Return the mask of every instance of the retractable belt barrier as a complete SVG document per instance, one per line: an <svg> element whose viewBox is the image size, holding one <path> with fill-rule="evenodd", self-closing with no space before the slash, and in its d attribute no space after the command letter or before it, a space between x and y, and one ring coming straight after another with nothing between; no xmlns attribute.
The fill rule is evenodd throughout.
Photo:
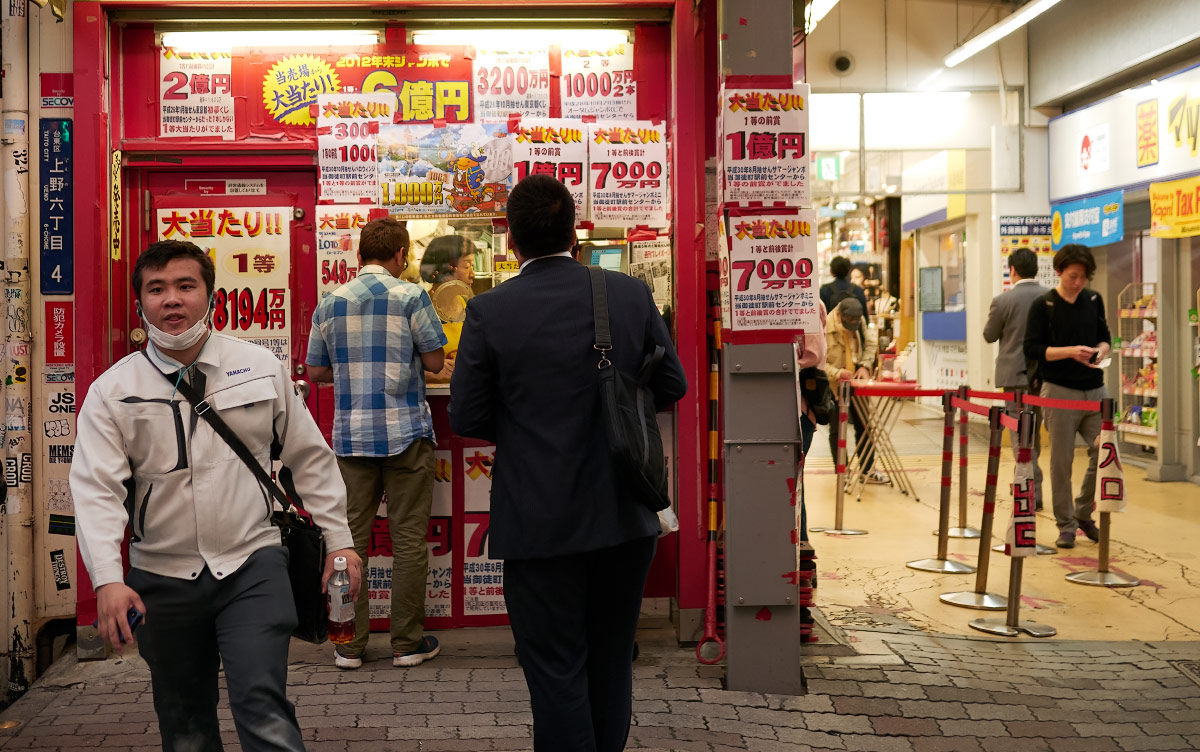
<svg viewBox="0 0 1200 752"><path fill-rule="evenodd" d="M977 571L975 567L948 559L949 518L950 514L951 472L953 461L954 419L954 409L951 403L955 392L947 391L941 394L944 414L943 429L943 446L939 512L938 541L937 555L933 558L916 560L906 563L907 567L921 571L940 573L969 573Z"/></svg>
<svg viewBox="0 0 1200 752"><path fill-rule="evenodd" d="M1053 398L1046 398L1034 395L1025 395L1021 401L1024 405L1093 412L1101 412L1101 401L1091 400L1069 400Z"/></svg>

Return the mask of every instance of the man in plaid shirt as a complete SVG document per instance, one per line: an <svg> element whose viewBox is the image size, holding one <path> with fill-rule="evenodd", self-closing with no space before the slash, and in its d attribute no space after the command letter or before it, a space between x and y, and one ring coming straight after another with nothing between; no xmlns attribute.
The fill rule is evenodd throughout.
<svg viewBox="0 0 1200 752"><path fill-rule="evenodd" d="M325 297L315 309L306 362L311 380L334 383L335 407L333 446L348 493L347 517L358 555L367 562L369 537L384 490L393 552L390 631L394 666L416 666L439 653L438 639L423 632L427 553L426 537L431 509L434 465L434 430L426 398L423 370L438 373L443 366L446 337L426 291L399 278L407 263L408 235L403 223L389 217L372 221L361 230L358 253L360 266L357 277ZM355 636L351 643L335 646L335 665L346 670L360 667L369 634L368 587L359 590L355 611Z"/></svg>

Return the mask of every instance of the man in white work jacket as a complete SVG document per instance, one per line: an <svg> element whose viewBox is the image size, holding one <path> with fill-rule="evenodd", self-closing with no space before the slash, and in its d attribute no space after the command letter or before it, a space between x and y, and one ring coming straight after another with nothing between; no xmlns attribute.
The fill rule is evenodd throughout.
<svg viewBox="0 0 1200 752"><path fill-rule="evenodd" d="M269 517L269 497L250 470L172 384L186 379L241 439L264 467L269 467L272 442L277 443L307 509L323 532L329 553L324 570L328 581L335 555L348 558L352 593L360 587L361 567L346 520L346 491L333 455L277 358L265 348L208 331L215 274L212 260L193 243L160 240L138 256L132 285L150 340L146 353L135 352L111 367L93 383L79 413L77 441L70 481L77 514L79 549L96 591L99 634L119 649L133 638L127 616L132 608L145 616L136 634L140 652L149 665L164 751L222 750L217 714L219 665L224 667L231 709L243 751L305 749L293 707L286 697L287 654L296 616L287 570L287 552ZM131 528L130 571L123 572L121 546L127 524Z"/></svg>

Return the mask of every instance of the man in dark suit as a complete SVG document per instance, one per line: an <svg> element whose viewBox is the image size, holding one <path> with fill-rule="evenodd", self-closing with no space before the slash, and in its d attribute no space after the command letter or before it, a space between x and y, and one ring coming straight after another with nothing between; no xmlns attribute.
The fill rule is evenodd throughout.
<svg viewBox="0 0 1200 752"><path fill-rule="evenodd" d="M854 296L860 303L863 311L862 318L864 324L870 324L870 318L865 294L861 287L854 284L849 280L849 276L854 267L850 260L843 256L835 256L830 263L830 271L834 278L831 282L822 285L819 289L819 297L831 314L842 297L841 293L848 293Z"/></svg>
<svg viewBox="0 0 1200 752"><path fill-rule="evenodd" d="M1009 259L1010 278L1013 284L1011 288L993 299L983 334L985 341L989 343L999 341L999 349L995 365L995 386L999 389L1009 391L1020 389L1028 392L1029 388L1024 350L1027 320L1032 303L1049 291L1037 283L1038 258L1030 248L1021 248L1012 252ZM1035 507L1041 510L1043 477L1039 462L1040 444L1040 411L1035 408L1036 421L1032 454L1035 482ZM1015 432L1010 436L1015 458L1018 443ZM1016 409L1010 406L1010 413Z"/></svg>
<svg viewBox="0 0 1200 752"><path fill-rule="evenodd" d="M508 200L508 241L522 267L519 276L469 302L451 387L450 423L455 433L496 443L491 502L490 556L505 560L505 601L531 697L534 720L534 747L539 752L613 752L624 749L631 718L633 649L643 589L660 530L656 514L621 491L602 422L589 270L570 256L576 241L573 199L565 186L547 175L533 175L517 184ZM609 360L626 374L637 374L645 356L661 345L667 351L650 383L659 410L679 400L686 393L686 379L666 326L645 284L623 274L605 271L612 335Z"/></svg>

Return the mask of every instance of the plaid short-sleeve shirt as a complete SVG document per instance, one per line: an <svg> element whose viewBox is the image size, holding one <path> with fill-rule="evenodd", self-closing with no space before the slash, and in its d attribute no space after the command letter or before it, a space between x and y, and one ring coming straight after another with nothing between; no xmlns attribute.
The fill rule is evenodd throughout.
<svg viewBox="0 0 1200 752"><path fill-rule="evenodd" d="M386 457L402 453L413 442L422 438L434 439L432 419L426 400L425 383L420 354L438 349L448 342L428 294L417 285L392 277L382 266L368 264L360 269L357 277L323 298L314 312L306 362L313 366L333 367L335 398L333 449L338 456Z"/></svg>

